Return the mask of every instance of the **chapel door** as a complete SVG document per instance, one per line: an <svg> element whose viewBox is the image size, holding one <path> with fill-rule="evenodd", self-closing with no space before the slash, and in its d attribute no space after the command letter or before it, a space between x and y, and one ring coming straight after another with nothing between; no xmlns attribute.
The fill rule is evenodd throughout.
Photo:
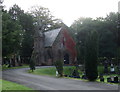
<svg viewBox="0 0 120 92"><path fill-rule="evenodd" d="M69 54L67 52L64 56L64 64L69 64Z"/></svg>

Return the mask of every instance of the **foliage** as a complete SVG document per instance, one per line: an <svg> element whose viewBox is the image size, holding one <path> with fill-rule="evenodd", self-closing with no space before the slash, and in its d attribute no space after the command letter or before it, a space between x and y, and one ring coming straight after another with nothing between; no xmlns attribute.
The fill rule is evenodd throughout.
<svg viewBox="0 0 120 92"><path fill-rule="evenodd" d="M15 4L16 5L13 5L9 11L9 13L12 19L16 21L17 20L21 26L22 28L22 35L21 33L22 37L22 40L20 44L21 44L20 53L18 54L20 54L22 58L24 58L26 63L29 63L27 59L25 58L30 58L32 53L33 47L33 39L34 31L33 18L30 14L26 13L24 13L24 12L19 6Z"/></svg>
<svg viewBox="0 0 120 92"><path fill-rule="evenodd" d="M60 76L61 78L63 75L63 62L59 60L55 62L54 63L54 64L56 68L56 69L58 72L58 73Z"/></svg>
<svg viewBox="0 0 120 92"><path fill-rule="evenodd" d="M34 21L34 25L36 26L36 30L39 30L43 32L48 31L48 30L58 28L62 26L63 25L65 24L59 19L55 19L53 15L52 17L50 10L47 8L40 6L32 6L29 12L33 17Z"/></svg>
<svg viewBox="0 0 120 92"><path fill-rule="evenodd" d="M98 41L97 32L96 31L92 31L91 33L90 31L86 39L86 41L85 48L86 46L85 51L85 71L87 78L91 81L92 81L96 80L98 75L97 66L98 51Z"/></svg>
<svg viewBox="0 0 120 92"><path fill-rule="evenodd" d="M22 44L21 49L21 53L20 53L23 58L25 58L26 64L27 63L28 63L30 62L26 60L26 58L30 57L28 58L30 58L32 53L33 48L33 44L34 38L33 40L34 34L34 30L33 19L31 15L27 14L23 14L20 18L21 20L21 24L23 28L24 32L22 42L21 46Z"/></svg>
<svg viewBox="0 0 120 92"><path fill-rule="evenodd" d="M3 44L2 49L3 47L3 57L7 58L9 61L12 57L13 59L18 58L19 55L21 60L22 59L23 62L29 64L30 59L34 46L34 38L35 30L39 31L38 32L42 30L43 31L47 31L51 29L60 28L58 27L65 26L66 28L66 25L59 19L54 18L51 14L51 13L48 8L43 7L39 6L36 6L32 7L30 12L26 12L26 13L17 5L16 4L12 6L8 11L3 9L3 15L2 22L3 29L2 33L3 33L2 39Z"/></svg>
<svg viewBox="0 0 120 92"><path fill-rule="evenodd" d="M90 18L86 18L82 17L75 21L74 22L71 26L70 29L71 27L73 37L77 39L74 40L76 40L77 46L76 45L77 49L79 63L84 63L85 55L85 39L87 35L88 32L92 30L96 30L98 32L99 44L99 57L115 58L116 56L117 48L116 50L118 42L117 43L118 39L117 37L119 37L118 34L119 32L117 31L118 13L116 13L112 12L108 14L105 18L101 17L94 19Z"/></svg>
<svg viewBox="0 0 120 92"><path fill-rule="evenodd" d="M3 49L2 53L3 51L3 57L6 57L4 56L8 57L12 57L12 55L19 53L20 48L20 44L22 37L21 24L20 26L19 21L16 20L16 21L12 19L9 13L6 12L8 11L3 11L3 19L2 17L3 24L2 22L3 26L2 24L3 28L2 34L2 38L3 42L2 40L3 44L2 43L3 47L2 45Z"/></svg>

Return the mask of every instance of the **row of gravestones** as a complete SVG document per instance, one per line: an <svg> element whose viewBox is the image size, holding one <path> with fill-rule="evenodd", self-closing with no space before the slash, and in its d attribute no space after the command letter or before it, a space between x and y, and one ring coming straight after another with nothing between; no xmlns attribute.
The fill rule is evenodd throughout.
<svg viewBox="0 0 120 92"><path fill-rule="evenodd" d="M79 72L75 70L74 70L72 74L73 75L63 75L66 77L76 78L87 79L86 75L84 74L83 73L82 77L80 77ZM114 83L119 83L120 81L118 77L119 76L112 76L114 77L109 77L107 78L107 82ZM99 78L101 82L104 82L105 79L102 74L101 76L100 74Z"/></svg>
<svg viewBox="0 0 120 92"><path fill-rule="evenodd" d="M110 73L113 74L117 73L120 74L120 64L117 66L118 72L115 71L115 66L112 65L114 64L111 64L110 69ZM109 73L108 66L107 62L105 65L104 63L104 73L107 74Z"/></svg>
<svg viewBox="0 0 120 92"><path fill-rule="evenodd" d="M114 83L119 83L120 81L117 76L113 76L115 77L109 77L107 78L107 82Z"/></svg>
<svg viewBox="0 0 120 92"><path fill-rule="evenodd" d="M118 77L119 76L111 76L113 77L109 77L107 78L107 82L114 83L119 83L120 81ZM100 74L99 78L101 82L104 82L105 79L102 74L101 76Z"/></svg>
<svg viewBox="0 0 120 92"><path fill-rule="evenodd" d="M72 74L73 75L64 75L65 77L78 78L87 79L86 75L84 73L81 78L77 69L75 69Z"/></svg>

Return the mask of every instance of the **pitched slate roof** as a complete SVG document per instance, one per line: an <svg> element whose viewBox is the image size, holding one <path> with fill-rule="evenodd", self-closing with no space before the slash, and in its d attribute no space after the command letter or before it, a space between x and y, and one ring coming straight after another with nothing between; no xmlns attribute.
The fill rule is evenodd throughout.
<svg viewBox="0 0 120 92"><path fill-rule="evenodd" d="M59 33L62 28L58 28L58 29L51 30L46 32L44 32L45 38L45 47L47 47L52 46Z"/></svg>

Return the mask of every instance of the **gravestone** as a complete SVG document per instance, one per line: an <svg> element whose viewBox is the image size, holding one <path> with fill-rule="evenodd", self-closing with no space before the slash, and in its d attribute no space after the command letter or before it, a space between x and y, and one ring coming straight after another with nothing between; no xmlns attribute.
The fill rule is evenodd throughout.
<svg viewBox="0 0 120 92"><path fill-rule="evenodd" d="M118 82L118 77L116 75L114 78L114 83L118 83L119 81Z"/></svg>
<svg viewBox="0 0 120 92"><path fill-rule="evenodd" d="M115 77L111 77L107 78L107 82L116 83L120 82L119 81L117 76L113 76Z"/></svg>
<svg viewBox="0 0 120 92"><path fill-rule="evenodd" d="M58 71L56 69L56 76L58 76Z"/></svg>
<svg viewBox="0 0 120 92"><path fill-rule="evenodd" d="M107 60L105 60L104 65L104 73L106 73L107 75L108 71L108 64Z"/></svg>
<svg viewBox="0 0 120 92"><path fill-rule="evenodd" d="M107 82L111 82L112 81L110 76L109 78L108 76L107 81Z"/></svg>
<svg viewBox="0 0 120 92"><path fill-rule="evenodd" d="M68 75L64 75L64 77L68 77Z"/></svg>
<svg viewBox="0 0 120 92"><path fill-rule="evenodd" d="M82 76L82 79L87 79L87 78L85 74L85 72Z"/></svg>
<svg viewBox="0 0 120 92"><path fill-rule="evenodd" d="M111 64L110 73L114 74L115 72L115 70L113 64Z"/></svg>
<svg viewBox="0 0 120 92"><path fill-rule="evenodd" d="M104 82L104 78L102 74L100 74L99 78L101 82Z"/></svg>
<svg viewBox="0 0 120 92"><path fill-rule="evenodd" d="M76 78L80 78L79 73L77 69L75 69L72 74L73 77Z"/></svg>

